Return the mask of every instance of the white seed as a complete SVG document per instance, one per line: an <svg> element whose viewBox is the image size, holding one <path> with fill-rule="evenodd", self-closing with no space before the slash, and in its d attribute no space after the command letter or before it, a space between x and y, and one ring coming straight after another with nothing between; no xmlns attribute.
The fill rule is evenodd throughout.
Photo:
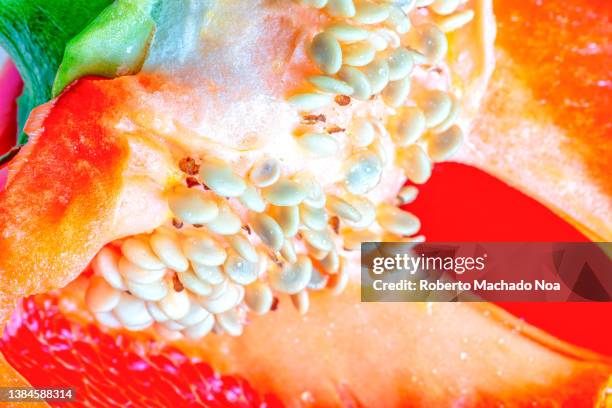
<svg viewBox="0 0 612 408"><path fill-rule="evenodd" d="M273 289L279 292L291 294L297 293L305 288L310 280L312 271L312 264L309 258L303 255L299 255L296 263L288 264L281 268L274 268L270 270L268 275L270 283Z"/></svg>
<svg viewBox="0 0 612 408"><path fill-rule="evenodd" d="M122 327L122 326L121 322L117 319L113 313L107 312L102 312L100 313L96 313L94 314L97 321L103 325L109 328L117 329Z"/></svg>
<svg viewBox="0 0 612 408"><path fill-rule="evenodd" d="M419 106L422 110L425 116L426 126L430 128L434 127L440 124L449 116L452 106L452 99L446 92L439 90L430 90L419 98L420 102Z"/></svg>
<svg viewBox="0 0 612 408"><path fill-rule="evenodd" d="M236 306L241 300L242 292L240 292L244 290L241 286L230 284L227 288L220 296L213 298L208 298L201 301L200 304L208 311L215 314L222 313Z"/></svg>
<svg viewBox="0 0 612 408"><path fill-rule="evenodd" d="M165 325L157 323L156 322L153 326L157 334L164 340L169 342L173 341L177 341L183 338L183 334L179 331L173 330L168 329Z"/></svg>
<svg viewBox="0 0 612 408"><path fill-rule="evenodd" d="M325 250L318 249L306 242L305 246L307 251L306 251L308 255L311 259L314 259L320 261L324 259L328 254L329 251Z"/></svg>
<svg viewBox="0 0 612 408"><path fill-rule="evenodd" d="M234 235L226 238L230 246L243 258L251 262L255 263L259 261L259 257L257 252L254 247L249 240L241 235Z"/></svg>
<svg viewBox="0 0 612 408"><path fill-rule="evenodd" d="M274 251L278 251L281 249L284 239L283 231L277 222L269 216L265 214L256 214L251 224L255 232L260 238L264 244Z"/></svg>
<svg viewBox="0 0 612 408"><path fill-rule="evenodd" d="M218 162L212 163L208 162L201 165L199 173L205 185L218 195L226 197L238 197L246 190L246 184L244 180L232 170L230 166L224 163Z"/></svg>
<svg viewBox="0 0 612 408"><path fill-rule="evenodd" d="M185 288L197 295L204 296L210 295L212 293L213 289L211 284L202 280L190 270L183 272L178 272L177 275L178 278Z"/></svg>
<svg viewBox="0 0 612 408"><path fill-rule="evenodd" d="M338 295L343 292L347 285L349 280L349 276L346 268L341 268L338 273L330 276L328 287L329 291L334 295Z"/></svg>
<svg viewBox="0 0 612 408"><path fill-rule="evenodd" d="M413 53L404 48L398 48L389 56L387 60L389 67L389 79L392 81L396 81L404 78L412 72L414 65Z"/></svg>
<svg viewBox="0 0 612 408"><path fill-rule="evenodd" d="M126 285L118 270L118 263L120 256L117 252L107 247L103 247L93 260L91 266L94 273L103 277L113 288L123 291L127 289Z"/></svg>
<svg viewBox="0 0 612 408"><path fill-rule="evenodd" d="M416 49L427 58L428 64L434 64L442 60L446 54L448 49L448 43L445 34L436 25L428 23L418 26L418 30L416 38Z"/></svg>
<svg viewBox="0 0 612 408"><path fill-rule="evenodd" d="M266 187L276 183L280 176L281 172L281 166L279 160L272 158L264 158L256 163L250 170L249 177L252 183L257 187Z"/></svg>
<svg viewBox="0 0 612 408"><path fill-rule="evenodd" d="M300 208L300 217L304 225L311 229L319 231L324 229L327 225L328 220L327 213L324 209L310 207L306 205L302 205Z"/></svg>
<svg viewBox="0 0 612 408"><path fill-rule="evenodd" d="M205 224L209 231L222 235L232 235L237 233L241 230L242 224L241 220L230 208L227 204L223 203L223 204L219 206L219 212L217 216L211 221Z"/></svg>
<svg viewBox="0 0 612 408"><path fill-rule="evenodd" d="M205 320L211 314L194 301L190 302L190 308L187 314L182 318L178 320L178 323L187 327L192 326L201 322Z"/></svg>
<svg viewBox="0 0 612 408"><path fill-rule="evenodd" d="M381 33L375 32L371 32L368 39L368 42L374 47L375 51L380 52L385 50L389 45L388 41Z"/></svg>
<svg viewBox="0 0 612 408"><path fill-rule="evenodd" d="M308 295L307 290L303 290L295 294L291 295L291 299L293 304L296 309L301 315L305 315L307 313L309 306L309 299Z"/></svg>
<svg viewBox="0 0 612 408"><path fill-rule="evenodd" d="M458 100L454 96L450 95L451 103L451 107L450 111L448 115L441 123L436 126L431 128L431 132L436 133L440 133L444 132L449 129L453 125L454 125L458 118L460 111L460 104Z"/></svg>
<svg viewBox="0 0 612 408"><path fill-rule="evenodd" d="M332 96L328 94L306 93L294 95L287 100L293 107L300 111L310 111L322 108L327 106L331 104L333 100Z"/></svg>
<svg viewBox="0 0 612 408"><path fill-rule="evenodd" d="M292 263L296 262L297 258L297 256L293 242L290 240L285 240L283 246L280 251L281 256L287 261L287 262Z"/></svg>
<svg viewBox="0 0 612 408"><path fill-rule="evenodd" d="M274 297L271 289L267 284L258 281L246 287L245 292L245 303L252 311L260 315L266 314L271 308L274 301Z"/></svg>
<svg viewBox="0 0 612 408"><path fill-rule="evenodd" d="M325 7L328 1L329 0L299 0L300 3L305 6L319 9Z"/></svg>
<svg viewBox="0 0 612 408"><path fill-rule="evenodd" d="M389 7L384 4L379 4L363 1L361 1L356 4L356 13L354 19L360 23L365 24L376 24L380 23L384 21L388 18L389 14Z"/></svg>
<svg viewBox="0 0 612 408"><path fill-rule="evenodd" d="M372 94L371 86L365 74L361 71L356 68L348 66L343 66L339 72L339 76L342 80L346 82L352 87L354 91L352 97L353 97L359 100L365 100L369 99Z"/></svg>
<svg viewBox="0 0 612 408"><path fill-rule="evenodd" d="M310 290L320 290L325 288L329 279L329 276L323 274L317 269L313 267L312 271L311 278L307 286Z"/></svg>
<svg viewBox="0 0 612 408"><path fill-rule="evenodd" d="M376 54L376 50L372 44L368 41L362 41L345 45L342 49L343 55L343 63L352 66L361 67L366 65L373 61Z"/></svg>
<svg viewBox="0 0 612 408"><path fill-rule="evenodd" d="M128 238L122 244L121 249L123 256L129 260L129 261L143 269L149 269L153 270L165 268L165 264L155 255L147 241L143 238Z"/></svg>
<svg viewBox="0 0 612 408"><path fill-rule="evenodd" d="M451 32L460 28L464 26L473 20L475 14L473 10L466 10L446 17L438 21L438 28L445 33Z"/></svg>
<svg viewBox="0 0 612 408"><path fill-rule="evenodd" d="M397 126L396 131L393 136L397 145L404 147L414 143L419 139L425 130L426 122L423 112L418 107L407 107L401 111L401 112Z"/></svg>
<svg viewBox="0 0 612 408"><path fill-rule="evenodd" d="M150 321L145 323L137 325L131 325L125 326L125 329L136 332L141 331L146 329L152 325L153 321Z"/></svg>
<svg viewBox="0 0 612 408"><path fill-rule="evenodd" d="M234 309L218 314L215 317L217 322L224 332L232 336L240 336L243 331L243 326L238 315Z"/></svg>
<svg viewBox="0 0 612 408"><path fill-rule="evenodd" d="M171 211L179 218L185 222L192 224L202 224L211 220L217 215L218 211L217 204L204 192L195 188L190 189L183 186L175 188L169 196L168 201Z"/></svg>
<svg viewBox="0 0 612 408"><path fill-rule="evenodd" d="M357 222L361 219L361 216L357 209L350 204L346 201L338 197L334 196L330 196L328 200L327 205L328 209L334 214L345 220Z"/></svg>
<svg viewBox="0 0 612 408"><path fill-rule="evenodd" d="M387 47L397 48L401 46L401 39L397 32L394 31L387 28L380 28L375 31L376 35L382 37L387 44Z"/></svg>
<svg viewBox="0 0 612 408"><path fill-rule="evenodd" d="M306 192L306 196L303 202L311 207L318 208L324 207L326 200L326 195L321 187L312 176L306 173L302 173L294 176L294 180L304 187L303 188Z"/></svg>
<svg viewBox="0 0 612 408"><path fill-rule="evenodd" d="M138 283L146 284L151 283L158 281L162 279L166 272L166 268L155 270L149 270L141 268L127 260L126 258L122 257L119 261L118 265L118 269L122 276L126 279L133 282Z"/></svg>
<svg viewBox="0 0 612 408"><path fill-rule="evenodd" d="M386 145L380 140L382 139L377 139L369 146L369 150L378 156L382 164L385 165L388 163L389 156L395 153L390 152Z"/></svg>
<svg viewBox="0 0 612 408"><path fill-rule="evenodd" d="M217 299L224 295L226 293L230 286L230 280L224 275L223 274L223 279L220 284L214 285L213 286L213 292L209 295L204 297L200 297L197 299L202 299L206 300L209 299Z"/></svg>
<svg viewBox="0 0 612 408"><path fill-rule="evenodd" d="M327 157L335 155L339 149L339 142L333 137L324 133L306 133L298 138L298 142L301 147L316 157Z"/></svg>
<svg viewBox="0 0 612 408"><path fill-rule="evenodd" d="M154 321L153 320L147 309L144 301L126 293L121 293L119 302L114 311L115 315L124 326L134 326L150 324Z"/></svg>
<svg viewBox="0 0 612 408"><path fill-rule="evenodd" d="M352 0L329 0L327 4L326 9L331 15L338 17L351 17L355 16L356 11L355 6Z"/></svg>
<svg viewBox="0 0 612 408"><path fill-rule="evenodd" d="M345 183L348 190L354 194L364 194L371 190L378 185L382 174L382 164L380 158L372 152L367 151L357 153L350 157L346 164L345 177Z"/></svg>
<svg viewBox="0 0 612 408"><path fill-rule="evenodd" d="M357 147L366 147L372 143L376 135L375 129L371 122L363 118L359 118L354 120L351 126L350 133L351 140L353 145Z"/></svg>
<svg viewBox="0 0 612 408"><path fill-rule="evenodd" d="M127 280L127 286L130 293L139 298L144 300L151 301L157 301L162 299L168 293L168 289L166 283L161 280L150 283L138 283Z"/></svg>
<svg viewBox="0 0 612 408"><path fill-rule="evenodd" d="M432 161L437 162L441 162L449 159L459 148L463 144L464 135L462 130L459 126L455 125L442 133L434 134L428 137L427 142L427 152Z"/></svg>
<svg viewBox="0 0 612 408"><path fill-rule="evenodd" d="M194 271L198 278L211 285L218 285L222 283L225 279L225 278L221 269L219 266L212 266L199 264L194 262L192 265Z"/></svg>
<svg viewBox="0 0 612 408"><path fill-rule="evenodd" d="M367 39L369 35L369 31L359 27L343 23L337 23L328 27L325 31L331 34L338 40L347 43L355 42L360 41Z"/></svg>
<svg viewBox="0 0 612 408"><path fill-rule="evenodd" d="M301 232L303 237L309 245L321 251L330 251L333 247L333 242L328 232L326 231L321 231L305 230Z"/></svg>
<svg viewBox="0 0 612 408"><path fill-rule="evenodd" d="M357 211L359 215L359 219L355 221L347 219L344 220L347 225L354 229L363 229L367 228L375 221L376 215L376 208L372 202L365 197L357 196L347 196L345 198L347 203L353 207Z"/></svg>
<svg viewBox="0 0 612 408"><path fill-rule="evenodd" d="M258 190L254 186L249 184L242 195L239 198L240 202L250 210L257 212L261 212L265 210L266 205Z"/></svg>
<svg viewBox="0 0 612 408"><path fill-rule="evenodd" d="M223 264L226 258L226 251L216 242L212 238L204 236L193 236L191 237L187 237L183 239L182 244L183 253L191 260L196 263L204 265L214 266Z"/></svg>
<svg viewBox="0 0 612 408"><path fill-rule="evenodd" d="M292 206L297 205L303 201L306 196L306 192L302 185L294 181L285 179L281 179L274 184L262 190L262 194L265 200L276 206Z"/></svg>
<svg viewBox="0 0 612 408"><path fill-rule="evenodd" d="M159 324L162 326L167 330L172 331L178 331L182 330L186 328L186 326L172 320L170 320Z"/></svg>
<svg viewBox="0 0 612 408"><path fill-rule="evenodd" d="M224 272L235 282L242 285L247 285L257 280L258 264L254 262L250 262L231 251L224 265Z"/></svg>
<svg viewBox="0 0 612 408"><path fill-rule="evenodd" d="M198 340L210 333L214 326L215 322L214 316L210 313L204 320L192 326L185 328L182 332L185 336L193 340Z"/></svg>
<svg viewBox="0 0 612 408"><path fill-rule="evenodd" d="M171 320L178 320L184 317L189 311L191 302L187 290L177 291L172 288L171 287L166 296L157 303L162 312L168 316Z"/></svg>
<svg viewBox="0 0 612 408"><path fill-rule="evenodd" d="M458 7L460 3L460 0L434 0L430 7L436 14L441 15L448 15L453 13Z"/></svg>
<svg viewBox="0 0 612 408"><path fill-rule="evenodd" d="M298 231L299 223L300 219L299 210L297 206L292 206L290 207L272 207L270 210L270 214L278 224L282 230L285 237L293 237Z"/></svg>
<svg viewBox="0 0 612 408"><path fill-rule="evenodd" d="M407 178L414 183L419 184L425 183L431 175L432 166L429 158L425 152L420 146L414 144L399 152L398 162L406 173Z"/></svg>
<svg viewBox="0 0 612 408"><path fill-rule="evenodd" d="M371 86L371 90L372 94L378 94L386 87L389 82L390 78L390 72L389 65L387 60L381 58L376 60L364 68L364 72Z"/></svg>
<svg viewBox="0 0 612 408"><path fill-rule="evenodd" d="M165 322L169 320L169 317L163 313L163 311L158 307L157 303L153 302L145 302L146 306L147 309L149 313L155 321L161 323Z"/></svg>
<svg viewBox="0 0 612 408"><path fill-rule="evenodd" d="M182 272L187 270L189 266L189 263L186 257L182 253L179 242L173 237L168 234L157 232L150 237L150 244L153 251L166 266L176 271Z"/></svg>
<svg viewBox="0 0 612 408"><path fill-rule="evenodd" d="M411 27L411 23L409 19L405 13L400 7L392 6L389 11L389 15L385 23L388 26L396 31L400 34L404 34L409 31Z"/></svg>
<svg viewBox="0 0 612 408"><path fill-rule="evenodd" d="M418 218L412 214L397 207L385 204L382 204L377 210L377 222L386 230L394 234L408 236L416 234L420 228L420 222Z"/></svg>
<svg viewBox="0 0 612 408"><path fill-rule="evenodd" d="M119 303L120 297L120 292L109 284L107 282L102 276L92 276L89 281L89 285L85 294L85 301L90 311L95 313L106 312L110 312Z"/></svg>
<svg viewBox="0 0 612 408"><path fill-rule="evenodd" d="M398 80L390 82L387 86L382 93L383 101L389 106L394 107L398 107L402 105L406 100L410 91L411 85L411 78L408 76L403 79Z"/></svg>
<svg viewBox="0 0 612 408"><path fill-rule="evenodd" d="M334 274L338 271L340 264L339 256L335 250L331 250L326 256L326 257L321 260L321 264L327 273Z"/></svg>
<svg viewBox="0 0 612 408"><path fill-rule="evenodd" d="M400 205L407 204L414 202L418 196L419 191L416 187L412 186L405 186L398 193L398 197Z"/></svg>
<svg viewBox="0 0 612 408"><path fill-rule="evenodd" d="M345 82L328 76L318 75L320 76L312 76L308 78L308 81L314 85L318 90L334 94L352 95L353 91L353 88Z"/></svg>
<svg viewBox="0 0 612 408"><path fill-rule="evenodd" d="M314 37L309 50L310 52L310 56L320 69L327 74L336 74L342 66L343 60L342 50L339 43L332 34L325 32L321 32Z"/></svg>

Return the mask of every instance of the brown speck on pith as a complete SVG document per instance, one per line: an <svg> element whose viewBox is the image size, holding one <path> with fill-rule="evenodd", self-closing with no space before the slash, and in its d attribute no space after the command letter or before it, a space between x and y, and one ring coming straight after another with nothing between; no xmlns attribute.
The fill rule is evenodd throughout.
<svg viewBox="0 0 612 408"><path fill-rule="evenodd" d="M274 297L273 300L270 311L276 311L278 307L279 303L279 299L278 297Z"/></svg>
<svg viewBox="0 0 612 408"><path fill-rule="evenodd" d="M199 170L199 166L193 158L189 157L185 157L179 161L179 169L183 172L189 175L194 175L198 174Z"/></svg>
<svg viewBox="0 0 612 408"><path fill-rule="evenodd" d="M186 184L188 188L192 188L192 187L200 185L200 183L195 177L191 177L191 176L186 178Z"/></svg>
<svg viewBox="0 0 612 408"><path fill-rule="evenodd" d="M338 95L335 97L335 101L338 105L342 106L346 106L350 104L351 100L351 98L347 95Z"/></svg>
<svg viewBox="0 0 612 408"><path fill-rule="evenodd" d="M325 115L321 114L317 115L307 115L303 116L303 120L305 124L310 124L310 125L314 124L318 122L323 122L327 121Z"/></svg>
<svg viewBox="0 0 612 408"><path fill-rule="evenodd" d="M248 235L251 235L251 229L249 225L247 224L246 224L242 226L242 229L246 231Z"/></svg>
<svg viewBox="0 0 612 408"><path fill-rule="evenodd" d="M338 127L339 126L333 126L326 129L327 133L332 134L342 132L344 132L346 129Z"/></svg>
<svg viewBox="0 0 612 408"><path fill-rule="evenodd" d="M331 216L329 220L329 224L334 232L338 235L339 231L340 221L338 216Z"/></svg>
<svg viewBox="0 0 612 408"><path fill-rule="evenodd" d="M179 229L183 227L183 222L180 220L176 218L173 218L172 220L172 224L175 228Z"/></svg>
<svg viewBox="0 0 612 408"><path fill-rule="evenodd" d="M183 285L176 274L174 274L173 277L173 287L176 292L180 292L184 290L184 286Z"/></svg>
<svg viewBox="0 0 612 408"><path fill-rule="evenodd" d="M202 228L203 226L203 224L193 224L191 225L195 228Z"/></svg>

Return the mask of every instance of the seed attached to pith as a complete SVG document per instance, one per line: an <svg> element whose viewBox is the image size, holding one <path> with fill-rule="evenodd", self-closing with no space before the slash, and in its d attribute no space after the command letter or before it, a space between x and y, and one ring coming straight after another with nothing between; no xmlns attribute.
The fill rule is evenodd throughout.
<svg viewBox="0 0 612 408"><path fill-rule="evenodd" d="M128 280L127 282L127 286L130 293L139 298L148 301L158 301L162 299L168 292L168 288L165 282L161 280L154 281L150 283L139 283Z"/></svg>
<svg viewBox="0 0 612 408"><path fill-rule="evenodd" d="M190 189L181 186L176 188L169 196L168 200L169 206L172 212L183 221L192 224L203 224L213 219L218 213L217 204L205 193L200 190L194 189Z"/></svg>
<svg viewBox="0 0 612 408"><path fill-rule="evenodd" d="M269 276L270 284L274 290L284 293L293 294L297 293L305 288L310 281L312 270L312 264L309 258L303 255L299 255L296 263L286 265L282 268L275 268L269 271Z"/></svg>
<svg viewBox="0 0 612 408"><path fill-rule="evenodd" d="M305 315L307 313L309 306L309 299L308 295L307 290L303 290L295 294L291 295L291 299L293 304L296 309L301 315Z"/></svg>
<svg viewBox="0 0 612 408"><path fill-rule="evenodd" d="M390 78L390 69L387 60L381 58L374 61L364 68L364 72L371 86L371 92L375 95L380 93L386 87L389 82Z"/></svg>
<svg viewBox="0 0 612 408"><path fill-rule="evenodd" d="M348 190L353 194L363 194L373 189L379 183L382 173L382 164L378 156L373 153L368 151L354 154L347 163L345 174L345 183Z"/></svg>
<svg viewBox="0 0 612 408"><path fill-rule="evenodd" d="M181 272L186 271L189 265L187 258L183 254L177 240L168 234L157 232L150 237L150 244L153 251L166 266L176 271L180 271Z"/></svg>
<svg viewBox="0 0 612 408"><path fill-rule="evenodd" d="M86 291L85 297L85 301L90 311L95 313L106 312L110 312L119 303L120 297L120 292L108 284L106 280L101 276L92 276L89 281L89 285Z"/></svg>
<svg viewBox="0 0 612 408"><path fill-rule="evenodd" d="M123 254L129 261L143 269L159 269L166 268L164 264L153 252L149 244L145 239L137 238L128 238L122 243L121 250Z"/></svg>
<svg viewBox="0 0 612 408"><path fill-rule="evenodd" d="M416 234L420 228L420 222L418 218L412 214L408 212L391 205L383 204L377 209L377 221L385 230L398 235L404 235L408 236Z"/></svg>
<svg viewBox="0 0 612 408"><path fill-rule="evenodd" d="M429 64L434 64L442 60L446 54L448 49L448 43L445 34L436 25L427 23L418 27L417 39L415 45L418 51L426 57Z"/></svg>
<svg viewBox="0 0 612 408"><path fill-rule="evenodd" d="M260 315L266 314L271 308L274 298L272 291L268 285L262 282L258 281L246 287L245 292L245 303L251 310Z"/></svg>
<svg viewBox="0 0 612 408"><path fill-rule="evenodd" d="M451 32L460 28L472 21L475 15L473 10L466 10L461 12L448 16L438 21L438 26L442 31L446 33Z"/></svg>
<svg viewBox="0 0 612 408"><path fill-rule="evenodd" d="M332 100L332 96L328 94L308 93L294 95L287 100L293 107L300 111L310 111L323 108L331 104Z"/></svg>
<svg viewBox="0 0 612 408"><path fill-rule="evenodd" d="M223 203L223 204L219 206L219 212L217 216L211 221L206 224L207 228L212 232L222 235L232 235L237 233L241 230L242 222L240 218L231 210L227 204Z"/></svg>
<svg viewBox="0 0 612 408"><path fill-rule="evenodd" d="M320 75L318 76L313 76L308 78L308 81L311 83L321 91L330 93L335 94L340 94L351 95L353 92L353 88L349 86L346 82L327 76Z"/></svg>
<svg viewBox="0 0 612 408"><path fill-rule="evenodd" d="M206 236L185 237L182 242L182 249L186 257L196 263L203 264L201 265L215 266L223 264L226 258L226 252L220 245L211 238Z"/></svg>
<svg viewBox="0 0 612 408"><path fill-rule="evenodd" d="M210 313L205 319L198 323L194 325L188 327L181 331L187 337L194 340L197 340L205 336L210 333L214 326L215 322L214 316Z"/></svg>
<svg viewBox="0 0 612 408"><path fill-rule="evenodd" d="M336 38L331 33L323 32L316 35L313 39L310 48L310 54L312 58L321 70L327 74L332 75L337 73L341 67L343 62L343 57L340 45Z"/></svg>
<svg viewBox="0 0 612 408"><path fill-rule="evenodd" d="M178 278L182 284L186 288L197 295L204 296L210 295L212 292L212 285L209 283L202 280L193 272L188 270L189 271L181 272L177 273Z"/></svg>
<svg viewBox="0 0 612 408"><path fill-rule="evenodd" d="M388 106L393 107L398 107L402 105L407 98L410 91L411 80L409 76L399 80L390 82L387 86L382 93L383 99Z"/></svg>
<svg viewBox="0 0 612 408"><path fill-rule="evenodd" d="M303 230L302 235L306 242L313 247L318 250L327 252L333 248L333 242L328 232L327 231L323 231Z"/></svg>
<svg viewBox="0 0 612 408"><path fill-rule="evenodd" d="M323 209L310 207L306 205L302 205L300 208L300 217L302 221L308 228L319 231L324 229L327 225L328 219L326 211Z"/></svg>
<svg viewBox="0 0 612 408"><path fill-rule="evenodd" d="M226 238L230 246L243 258L249 261L254 263L258 262L259 258L256 250L249 240L241 235L234 235Z"/></svg>
<svg viewBox="0 0 612 408"><path fill-rule="evenodd" d="M376 50L372 44L368 41L362 41L345 45L342 49L343 55L343 63L350 66L361 67L366 65L373 61L376 54Z"/></svg>
<svg viewBox="0 0 612 408"><path fill-rule="evenodd" d="M460 3L460 0L436 0L428 7L439 15L448 15L453 13L458 7Z"/></svg>
<svg viewBox="0 0 612 408"><path fill-rule="evenodd" d="M257 214L251 223L254 231L260 238L264 244L274 251L279 251L283 245L284 237L283 231L277 222L269 216L265 214Z"/></svg>
<svg viewBox="0 0 612 408"><path fill-rule="evenodd" d="M396 6L391 6L389 10L389 15L385 23L386 25L400 34L405 34L410 30L411 26L411 22L402 9Z"/></svg>
<svg viewBox="0 0 612 408"><path fill-rule="evenodd" d="M298 142L302 148L317 157L327 157L335 155L339 149L339 144L337 140L325 133L306 133L298 138Z"/></svg>
<svg viewBox="0 0 612 408"><path fill-rule="evenodd" d="M118 253L107 247L103 247L91 263L92 269L95 274L103 277L110 285L116 289L123 291L127 289L124 281L118 269L118 263L121 257Z"/></svg>
<svg viewBox="0 0 612 408"><path fill-rule="evenodd" d="M299 214L299 210L297 206L289 206L285 207L274 207L270 209L270 214L276 221L282 230L285 237L292 237L297 234L299 225L300 218Z"/></svg>
<svg viewBox="0 0 612 408"><path fill-rule="evenodd" d="M394 133L394 140L398 146L404 147L414 143L419 139L425 130L426 122L425 116L419 108L415 107L406 107L401 111L396 130Z"/></svg>
<svg viewBox="0 0 612 408"><path fill-rule="evenodd" d="M198 278L211 285L218 285L222 283L225 279L225 278L221 269L219 266L212 266L193 263L192 266L194 271Z"/></svg>
<svg viewBox="0 0 612 408"><path fill-rule="evenodd" d="M118 263L118 269L121 275L127 280L137 283L146 284L158 281L162 279L166 272L165 267L156 270L144 269L134 264L124 257L122 257Z"/></svg>
<svg viewBox="0 0 612 408"><path fill-rule="evenodd" d="M328 27L325 31L331 34L338 40L347 43L355 42L360 41L367 39L369 34L368 30L355 26L344 23L337 23Z"/></svg>
<svg viewBox="0 0 612 408"><path fill-rule="evenodd" d="M345 198L347 203L351 205L359 214L360 217L357 221L353 220L345 219L344 222L349 226L354 229L363 229L367 228L374 222L376 215L376 209L374 205L370 200L365 197L359 196L349 196Z"/></svg>
<svg viewBox="0 0 612 408"><path fill-rule="evenodd" d="M377 4L372 2L360 1L356 4L356 13L354 17L355 20L363 24L376 24L380 23L384 21L388 18L389 14L389 7L385 4Z"/></svg>
<svg viewBox="0 0 612 408"><path fill-rule="evenodd" d="M418 195L418 190L416 187L412 186L405 186L398 192L398 196L399 202L402 205L411 203L415 201Z"/></svg>
<svg viewBox="0 0 612 408"><path fill-rule="evenodd" d="M253 282L257 279L257 263L250 262L231 251L224 265L224 271L233 281L241 285L247 285Z"/></svg>
<svg viewBox="0 0 612 408"><path fill-rule="evenodd" d="M115 315L124 326L132 326L152 324L153 320L149 313L143 300L142 300L124 292L120 296L120 300L114 310Z"/></svg>
<svg viewBox="0 0 612 408"><path fill-rule="evenodd" d="M425 116L426 126L430 128L434 127L440 124L449 116L452 106L452 99L446 92L439 90L432 90L422 95L419 99L420 101L419 106L422 110Z"/></svg>
<svg viewBox="0 0 612 408"><path fill-rule="evenodd" d="M355 6L352 0L329 0L326 9L331 15L338 17L351 17L355 16L356 11Z"/></svg>
<svg viewBox="0 0 612 408"><path fill-rule="evenodd" d="M157 303L159 307L165 315L174 320L178 320L184 317L189 312L191 301L187 292L188 291L182 291L178 292L171 288L170 288L166 296Z"/></svg>
<svg viewBox="0 0 612 408"><path fill-rule="evenodd" d="M351 96L359 100L367 100L372 94L372 89L370 84L366 76L363 72L356 68L348 66L343 66L338 75L341 79L347 83L352 87L354 91Z"/></svg>
<svg viewBox="0 0 612 408"><path fill-rule="evenodd" d="M409 180L417 184L422 184L426 182L431 175L432 166L429 158L425 152L420 146L413 144L400 152L398 159L398 162L405 171Z"/></svg>
<svg viewBox="0 0 612 408"><path fill-rule="evenodd" d="M257 162L250 170L249 177L252 183L256 186L261 188L269 186L275 183L280 178L281 168L279 161L273 158L266 158Z"/></svg>
<svg viewBox="0 0 612 408"><path fill-rule="evenodd" d="M240 320L240 318L236 310L234 309L215 315L216 321L226 334L233 336L240 336L243 331L243 326Z"/></svg>
<svg viewBox="0 0 612 408"><path fill-rule="evenodd" d="M200 166L200 175L205 185L218 195L226 197L236 197L241 195L247 187L243 179L233 171L229 165L219 162L214 163L205 163Z"/></svg>
<svg viewBox="0 0 612 408"><path fill-rule="evenodd" d="M361 216L357 210L351 205L346 201L338 197L330 196L327 201L327 205L330 211L335 214L344 219L356 222L360 220Z"/></svg>
<svg viewBox="0 0 612 408"><path fill-rule="evenodd" d="M306 196L306 192L300 184L292 180L284 179L285 180L280 180L271 186L263 189L262 194L265 200L276 206L292 206L297 205L303 201Z"/></svg>
<svg viewBox="0 0 612 408"><path fill-rule="evenodd" d="M290 240L285 240L283 246L280 251L281 256L287 261L287 262L292 263L296 262L297 258L297 255L292 241Z"/></svg>
<svg viewBox="0 0 612 408"><path fill-rule="evenodd" d="M452 157L462 144L464 137L463 132L459 126L455 125L443 132L429 136L427 140L427 151L430 158L435 162L442 162Z"/></svg>

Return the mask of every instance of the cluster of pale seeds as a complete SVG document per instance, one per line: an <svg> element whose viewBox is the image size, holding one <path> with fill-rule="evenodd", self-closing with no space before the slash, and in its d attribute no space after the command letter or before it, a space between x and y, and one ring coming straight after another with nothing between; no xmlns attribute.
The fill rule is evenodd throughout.
<svg viewBox="0 0 612 408"><path fill-rule="evenodd" d="M384 159L376 145L377 134L384 125L375 119L355 118L349 135L354 151L347 163L342 195L327 195L314 177L303 173L281 178L281 164L276 158L263 158L254 164L246 177L241 177L228 165L218 161L183 158L178 165L184 174L184 182L169 193L169 206L174 216L173 220L150 233L112 242L100 251L91 264L93 272L85 296L87 306L100 322L109 327L142 330L152 326L167 339L200 338L212 331L236 336L241 334L249 311L262 315L275 309L279 294L287 294L302 315L309 308L309 292L325 290L340 294L350 279L343 263L345 254L358 249L361 242L391 238L395 240L422 240L413 236L420 228L420 221L413 215L385 202L377 205L364 196L380 182ZM466 24L474 16L471 10L459 11L460 0L402 1L298 0L302 4L322 9L332 17L331 25L313 37L309 54L322 72L308 79L314 91L292 96L289 100L303 115L305 121L313 125L326 121L324 115L312 113L334 102L341 107L351 103L351 98L366 100L380 96L388 107L399 108L387 126L398 148L398 156L409 179L416 183L425 183L431 171L431 162L445 160L458 148L463 138L462 130L456 124L458 104L455 98L442 90L433 90L415 106L405 106L410 90L412 72L415 66L433 67L444 58L447 47L445 33ZM311 131L299 136L299 145L317 157L337 154L338 144L333 131ZM419 7L427 7L442 19L413 28L408 14ZM398 204L409 203L417 197L418 189L409 185L398 192ZM406 36L414 30L410 47L402 45Z"/></svg>

